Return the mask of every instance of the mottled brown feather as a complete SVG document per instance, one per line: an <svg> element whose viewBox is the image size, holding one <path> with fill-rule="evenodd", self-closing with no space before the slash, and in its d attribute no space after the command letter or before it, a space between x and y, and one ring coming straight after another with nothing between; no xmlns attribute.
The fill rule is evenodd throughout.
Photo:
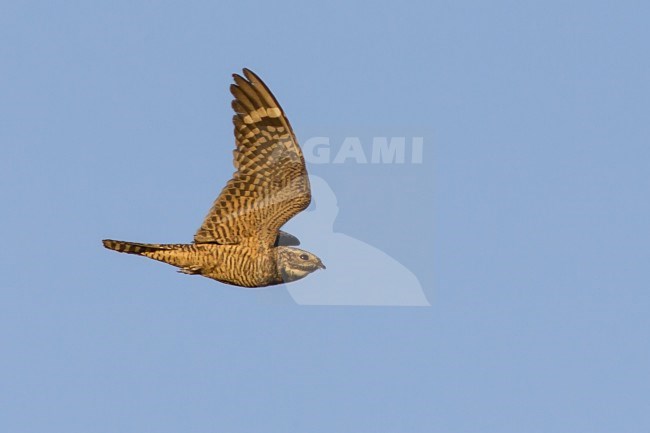
<svg viewBox="0 0 650 433"><path fill-rule="evenodd" d="M233 153L236 171L221 192L194 238L195 243L244 244L270 247L275 243L280 227L310 204L311 194L303 155L288 120L276 99L260 78L248 69L244 69L244 77L234 74L234 83L230 88L234 98L232 106L235 113L233 120L236 147Z"/></svg>

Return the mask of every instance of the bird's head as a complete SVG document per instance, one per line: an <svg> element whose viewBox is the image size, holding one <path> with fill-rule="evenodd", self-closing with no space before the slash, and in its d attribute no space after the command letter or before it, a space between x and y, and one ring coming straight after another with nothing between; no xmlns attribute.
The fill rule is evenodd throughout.
<svg viewBox="0 0 650 433"><path fill-rule="evenodd" d="M277 262L278 270L284 282L289 282L298 280L319 269L325 269L325 266L317 256L307 251L302 250L298 248L282 246L276 248L277 254Z"/></svg>

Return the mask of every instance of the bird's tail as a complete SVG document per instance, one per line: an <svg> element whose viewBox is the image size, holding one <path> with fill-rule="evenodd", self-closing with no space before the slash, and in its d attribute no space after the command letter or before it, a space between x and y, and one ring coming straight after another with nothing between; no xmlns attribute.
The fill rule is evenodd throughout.
<svg viewBox="0 0 650 433"><path fill-rule="evenodd" d="M173 250L177 249L182 245L172 244L150 244L130 242L106 239L102 241L105 248L119 252L131 254L142 255L146 253L150 253L163 250Z"/></svg>

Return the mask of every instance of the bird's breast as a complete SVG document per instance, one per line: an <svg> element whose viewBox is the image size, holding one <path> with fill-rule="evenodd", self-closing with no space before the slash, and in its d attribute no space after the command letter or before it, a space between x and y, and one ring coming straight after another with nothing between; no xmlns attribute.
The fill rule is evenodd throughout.
<svg viewBox="0 0 650 433"><path fill-rule="evenodd" d="M270 249L264 250L238 245L225 245L223 246L217 246L214 252L214 264L209 273L204 275L220 281L244 287L262 287L278 283L278 273L273 253Z"/></svg>

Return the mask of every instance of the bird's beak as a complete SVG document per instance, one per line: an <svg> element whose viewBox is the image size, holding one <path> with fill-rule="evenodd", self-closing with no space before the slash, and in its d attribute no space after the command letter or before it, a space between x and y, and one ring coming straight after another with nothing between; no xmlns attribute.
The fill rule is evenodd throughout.
<svg viewBox="0 0 650 433"><path fill-rule="evenodd" d="M322 269L326 269L326 267L322 262L322 260L319 264L319 268Z"/></svg>

